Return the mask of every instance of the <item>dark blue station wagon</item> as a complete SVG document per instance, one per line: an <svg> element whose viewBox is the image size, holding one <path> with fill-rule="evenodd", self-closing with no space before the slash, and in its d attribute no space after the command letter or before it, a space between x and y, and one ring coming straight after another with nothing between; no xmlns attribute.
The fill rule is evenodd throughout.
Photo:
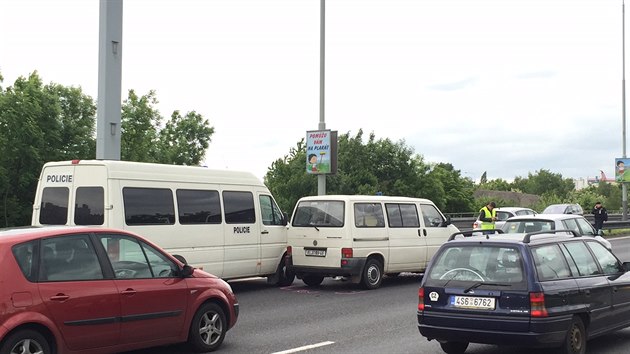
<svg viewBox="0 0 630 354"><path fill-rule="evenodd" d="M494 234L479 236L461 237L464 232L452 235L448 242L442 245L432 260L421 282L417 315L420 334L430 340L436 339L446 353L464 353L470 342L503 345L516 345L530 347L558 347L562 353L585 353L588 339L630 326L630 263L621 263L615 255L598 241L570 231L573 235L554 235L568 230L557 230L523 234Z"/></svg>

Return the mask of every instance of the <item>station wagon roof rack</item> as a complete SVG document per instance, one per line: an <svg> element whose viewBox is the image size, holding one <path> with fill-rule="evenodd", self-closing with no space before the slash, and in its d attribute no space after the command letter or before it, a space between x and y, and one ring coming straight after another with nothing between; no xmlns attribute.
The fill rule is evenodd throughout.
<svg viewBox="0 0 630 354"><path fill-rule="evenodd" d="M581 237L580 233L579 235L575 230L563 229L559 229L561 230L554 230L540 231L529 233L527 233L524 237L522 242L525 243L529 243L532 236L541 235L545 234L545 235L549 234L553 234L561 232L565 232L572 233L574 238L575 237Z"/></svg>
<svg viewBox="0 0 630 354"><path fill-rule="evenodd" d="M448 241L450 241L454 240L457 236L461 235L465 237L470 237L475 233L481 233L485 234L486 238L489 238L489 234L504 234L503 230L499 229L486 229L482 230L479 229L475 230L471 230L454 233L449 237Z"/></svg>

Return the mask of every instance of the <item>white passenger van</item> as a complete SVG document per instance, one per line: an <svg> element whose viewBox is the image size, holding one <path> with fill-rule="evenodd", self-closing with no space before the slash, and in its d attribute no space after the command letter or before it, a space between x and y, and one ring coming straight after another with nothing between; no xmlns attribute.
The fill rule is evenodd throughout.
<svg viewBox="0 0 630 354"><path fill-rule="evenodd" d="M424 272L430 260L442 243L446 242L452 233L460 232L440 211L431 200L405 197L329 195L301 198L296 204L288 234L288 266L290 271L310 286L317 286L323 281L324 277L337 276L351 277L354 283L359 283L367 289L374 289L381 285L383 274L396 275L402 272Z"/></svg>
<svg viewBox="0 0 630 354"><path fill-rule="evenodd" d="M287 275L284 261L287 242L287 221L266 186L251 173L195 167L105 160L75 160L47 163L43 166L34 200L32 225L99 225L127 230L140 234L155 242L170 253L181 255L191 264L224 279L231 279L266 275L269 281L281 285L291 284L295 276Z"/></svg>

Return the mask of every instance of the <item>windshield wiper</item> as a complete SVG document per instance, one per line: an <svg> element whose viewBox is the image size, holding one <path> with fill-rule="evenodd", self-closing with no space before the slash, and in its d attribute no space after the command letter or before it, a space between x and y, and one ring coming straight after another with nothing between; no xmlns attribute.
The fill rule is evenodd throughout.
<svg viewBox="0 0 630 354"><path fill-rule="evenodd" d="M501 283L497 283L481 282L477 282L468 288L464 290L464 293L467 293L474 289L475 289L482 285L494 286L511 287L512 285L513 284Z"/></svg>

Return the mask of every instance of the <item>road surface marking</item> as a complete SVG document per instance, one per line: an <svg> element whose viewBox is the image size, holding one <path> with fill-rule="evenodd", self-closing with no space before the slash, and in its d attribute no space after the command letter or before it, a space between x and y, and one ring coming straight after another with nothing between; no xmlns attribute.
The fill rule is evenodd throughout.
<svg viewBox="0 0 630 354"><path fill-rule="evenodd" d="M334 344L334 342L330 341L325 341L327 342L323 342L305 346L300 347L283 351L279 352L271 353L274 354L289 354L307 350L328 345Z"/></svg>

